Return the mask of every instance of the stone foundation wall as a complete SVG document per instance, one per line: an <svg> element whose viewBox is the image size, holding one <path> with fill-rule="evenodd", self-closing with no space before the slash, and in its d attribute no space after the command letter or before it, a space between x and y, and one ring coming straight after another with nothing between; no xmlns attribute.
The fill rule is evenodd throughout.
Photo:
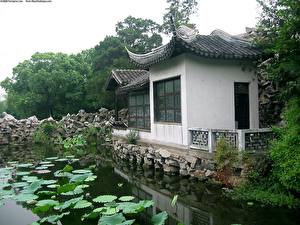
<svg viewBox="0 0 300 225"><path fill-rule="evenodd" d="M174 175L178 174L184 176L207 177L213 178L216 174L214 169L215 169L212 157L206 154L198 156L184 152L175 152L167 148L145 144L141 145L126 144L124 140L115 140L113 144L113 150L114 156L116 160L127 160L131 163L136 163L136 165L146 167L150 167L161 170L165 173Z"/></svg>

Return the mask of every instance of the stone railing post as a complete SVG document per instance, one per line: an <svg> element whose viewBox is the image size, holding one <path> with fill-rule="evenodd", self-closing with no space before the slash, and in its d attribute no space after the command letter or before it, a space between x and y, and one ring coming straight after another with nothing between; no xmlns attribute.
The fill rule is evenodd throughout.
<svg viewBox="0 0 300 225"><path fill-rule="evenodd" d="M208 149L209 153L213 153L212 152L216 150L214 149L213 149L215 145L213 135L213 133L211 129L209 129L208 132Z"/></svg>
<svg viewBox="0 0 300 225"><path fill-rule="evenodd" d="M245 150L245 131L243 130L237 130L238 136L238 147L239 151Z"/></svg>

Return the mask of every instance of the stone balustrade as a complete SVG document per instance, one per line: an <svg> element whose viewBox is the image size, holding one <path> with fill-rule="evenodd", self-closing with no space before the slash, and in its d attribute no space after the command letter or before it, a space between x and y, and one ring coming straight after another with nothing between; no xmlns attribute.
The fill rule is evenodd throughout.
<svg viewBox="0 0 300 225"><path fill-rule="evenodd" d="M245 129L241 130L237 129L232 130L218 129L211 129L193 128L189 128L190 136L190 146L189 144L190 149L193 149L207 151L211 153L215 151L217 142L222 138L226 140L234 147L240 150L244 150L253 152L257 152L266 150L268 146L269 142L273 137L272 130L268 128L258 129Z"/></svg>

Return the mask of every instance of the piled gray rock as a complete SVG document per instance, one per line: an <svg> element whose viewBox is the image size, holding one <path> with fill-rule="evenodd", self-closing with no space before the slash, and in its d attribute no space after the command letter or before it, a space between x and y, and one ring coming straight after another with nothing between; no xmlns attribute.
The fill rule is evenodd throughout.
<svg viewBox="0 0 300 225"><path fill-rule="evenodd" d="M47 119L39 121L35 116L30 117L26 119L18 120L13 117L13 116L6 113L2 113L0 120L0 145L15 144L25 144L32 141L35 130L42 124L46 122L51 122L60 124L59 134L65 137L69 137L81 132L85 128L93 126L94 127L111 126L114 122L114 110L110 111L102 107L98 112L94 113L88 113L81 109L77 114L69 114L64 117L59 121L56 121L51 117Z"/></svg>
<svg viewBox="0 0 300 225"><path fill-rule="evenodd" d="M3 114L2 112L2 118L0 118L0 144L19 143L31 141L34 133L37 127L40 123L40 121L34 116L27 119L18 120L13 117L13 116L8 114L4 112Z"/></svg>
<svg viewBox="0 0 300 225"><path fill-rule="evenodd" d="M128 160L131 162L135 162L139 165L147 168L151 167L157 169L161 169L167 174L179 174L183 176L190 176L215 177L214 164L212 160L205 160L196 156L183 154L177 154L160 147L146 146L128 144L121 140L116 140L113 145L114 155L122 160Z"/></svg>

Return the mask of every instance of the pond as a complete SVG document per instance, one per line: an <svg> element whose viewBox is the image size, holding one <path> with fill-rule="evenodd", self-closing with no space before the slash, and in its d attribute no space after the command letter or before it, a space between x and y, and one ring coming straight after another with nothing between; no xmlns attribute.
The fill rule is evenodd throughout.
<svg viewBox="0 0 300 225"><path fill-rule="evenodd" d="M193 178L184 178L177 176L167 176L158 171L134 166L130 163L119 160L112 160L108 150L103 150L101 154L78 161L71 157L66 160L50 158L49 162L36 163L35 167L31 167L27 165L19 166L16 172L25 172L16 176L16 181L21 188L23 182L31 182L36 179L51 180L59 180L58 182L61 186L70 182L64 177L57 177L55 172L64 169L66 164L70 164L74 170L69 173L73 173L72 178L76 175L75 170L88 168L93 171L93 175L98 177L86 183L90 186L84 188L84 198L89 202L93 203L94 207L81 208L70 210L70 214L66 215L60 220L62 225L84 225L82 224L96 225L99 220L81 220L84 214L91 211L97 207L93 200L98 196L108 195L118 196L132 196L136 198L132 202L138 202L142 200L153 200L155 204L151 207L145 207L145 211L137 216L129 215L130 219L136 219L134 224L152 224L151 217L163 211L168 212L168 219L165 224L170 225L176 225L180 223L187 225L229 225L233 224L252 225L293 225L300 224L300 218L297 211L284 208L272 208L264 207L254 204L239 203L230 200L222 195L222 190L218 185L207 182L201 182ZM0 195L0 225L26 225L38 220L42 217L46 216L48 212L38 212L33 210L36 206L11 199L2 200L4 204L1 207L1 194ZM73 196L62 195L52 199L61 202L81 196L82 192ZM39 170L50 170L50 173L41 174L35 173L27 174L26 171ZM174 195L178 195L178 200L175 205L171 204ZM37 191L45 190L52 191L45 184L44 188ZM38 200L50 198L40 196ZM0 178L0 185L4 178ZM5 151L5 149L0 149L0 151ZM5 189L3 184L1 189ZM10 152L19 150L10 150Z"/></svg>

